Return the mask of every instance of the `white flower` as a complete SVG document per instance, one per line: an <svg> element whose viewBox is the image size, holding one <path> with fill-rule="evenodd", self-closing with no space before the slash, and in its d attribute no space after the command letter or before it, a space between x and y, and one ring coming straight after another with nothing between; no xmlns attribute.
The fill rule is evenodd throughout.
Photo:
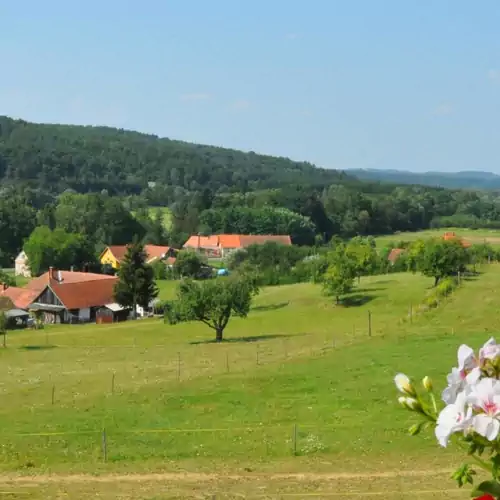
<svg viewBox="0 0 500 500"><path fill-rule="evenodd" d="M483 346L479 351L479 359L481 364L488 360L494 360L500 356L500 345L497 344L494 338L490 338Z"/></svg>
<svg viewBox="0 0 500 500"><path fill-rule="evenodd" d="M415 390L412 385L410 379L405 374L399 373L395 376L394 381L395 383L397 388L401 393L406 394L411 396L415 395Z"/></svg>
<svg viewBox="0 0 500 500"><path fill-rule="evenodd" d="M438 441L441 446L446 447L450 436L455 433L467 429L471 424L471 419L472 413L471 408L466 405L467 400L467 396L465 392L462 392L457 395L455 402L445 407L438 416L437 425L435 429L435 434Z"/></svg>
<svg viewBox="0 0 500 500"><path fill-rule="evenodd" d="M477 361L473 349L468 346L464 344L459 347L458 352L458 369L466 374L472 370L477 366Z"/></svg>
<svg viewBox="0 0 500 500"><path fill-rule="evenodd" d="M399 401L400 405L409 410L415 411L419 411L421 408L420 404L415 398L402 396L398 398L398 403Z"/></svg>
<svg viewBox="0 0 500 500"><path fill-rule="evenodd" d="M443 391L442 396L443 401L448 404L453 404L457 397L457 395L465 389L467 385L474 385L479 381L481 374L474 352L469 346L461 345L458 351L458 368L453 368L451 372L447 377L448 387Z"/></svg>
<svg viewBox="0 0 500 500"><path fill-rule="evenodd" d="M473 406L474 410L479 412L473 417L472 426L477 433L491 441L495 440L500 430L500 381L490 378L484 378L471 388L471 391L466 400Z"/></svg>

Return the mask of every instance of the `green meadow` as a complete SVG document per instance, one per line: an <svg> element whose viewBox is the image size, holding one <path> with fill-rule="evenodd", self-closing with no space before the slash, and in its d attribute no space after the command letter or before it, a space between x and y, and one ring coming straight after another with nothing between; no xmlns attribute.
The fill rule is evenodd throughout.
<svg viewBox="0 0 500 500"><path fill-rule="evenodd" d="M440 449L431 435L410 438L406 432L414 417L398 407L392 377L400 370L419 378L430 374L441 389L447 373L454 364L458 345L464 341L476 347L499 330L500 310L495 303L500 284L500 265L485 266L480 276L464 281L463 285L434 311L410 316L429 290L433 280L408 273L363 278L357 289L348 297L348 306L338 307L312 283L262 289L247 319L231 319L222 345L212 343L213 333L206 325L192 323L170 326L157 319L120 323L112 325L55 326L39 331L21 331L8 334L6 349L0 349L0 386L2 391L0 464L4 489L21 498L85 498L95 494L100 498L283 498L443 498L468 498L468 492L458 490L449 478L450 470L461 463L461 451ZM160 285L162 298L173 297L175 284L166 281Z"/></svg>

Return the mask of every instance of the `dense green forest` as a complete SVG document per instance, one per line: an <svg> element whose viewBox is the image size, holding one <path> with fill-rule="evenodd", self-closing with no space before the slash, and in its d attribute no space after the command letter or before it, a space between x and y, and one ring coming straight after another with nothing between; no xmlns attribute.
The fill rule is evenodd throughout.
<svg viewBox="0 0 500 500"><path fill-rule="evenodd" d="M79 240L66 235L78 234L98 252L104 245L128 243L136 236L146 242L180 247L191 233L237 232L258 234L287 232L295 243L303 245L320 245L335 236L350 237L357 235L384 234L450 225L466 227L500 227L500 202L494 193L362 181L339 171L318 168L309 163L209 146L198 145L112 128L33 124L0 116L0 265L11 266L14 257L37 226L57 230L54 242L72 241L72 249ZM171 226L166 232L161 211L151 217L151 207L168 207L172 214ZM73 250L75 255L88 255L87 247L82 251Z"/></svg>
<svg viewBox="0 0 500 500"><path fill-rule="evenodd" d="M424 172L420 173L396 170L376 169L354 169L347 172L363 180L388 182L396 184L415 184L456 189L500 190L500 176L489 172L475 171L447 172Z"/></svg>

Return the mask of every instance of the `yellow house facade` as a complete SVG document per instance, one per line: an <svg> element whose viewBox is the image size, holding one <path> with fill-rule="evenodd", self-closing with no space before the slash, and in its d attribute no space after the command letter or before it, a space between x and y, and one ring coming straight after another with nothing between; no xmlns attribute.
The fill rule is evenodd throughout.
<svg viewBox="0 0 500 500"><path fill-rule="evenodd" d="M103 252L100 257L100 263L103 265L110 265L113 269L118 270L120 266L120 262L123 258L126 252L126 246L111 246L106 248Z"/></svg>

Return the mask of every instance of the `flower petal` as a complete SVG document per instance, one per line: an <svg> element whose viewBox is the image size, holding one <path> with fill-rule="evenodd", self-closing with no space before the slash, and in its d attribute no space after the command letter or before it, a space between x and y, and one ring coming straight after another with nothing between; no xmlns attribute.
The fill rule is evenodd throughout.
<svg viewBox="0 0 500 500"><path fill-rule="evenodd" d="M500 422L496 419L483 414L478 414L473 419L472 426L477 433L491 441L495 440L500 430Z"/></svg>

